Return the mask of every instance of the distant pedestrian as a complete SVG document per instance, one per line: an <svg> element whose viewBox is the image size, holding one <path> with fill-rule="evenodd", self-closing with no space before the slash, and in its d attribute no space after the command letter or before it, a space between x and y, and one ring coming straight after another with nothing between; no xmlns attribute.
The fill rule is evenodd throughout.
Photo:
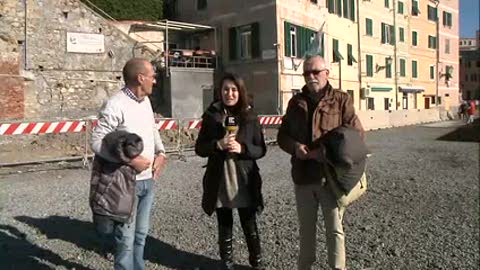
<svg viewBox="0 0 480 270"><path fill-rule="evenodd" d="M140 270L145 268L144 257L144 247L149 228L150 213L154 199L154 180L159 177L166 163L165 150L161 139L155 124L154 116L148 95L152 94L152 88L156 81L156 75L152 65L147 60L139 58L133 58L126 63L123 69L123 75L125 82L125 87L108 99L100 110L98 120L92 134L91 143L92 149L99 158L113 163L122 164L123 162L111 156L106 148L104 138L112 132L121 131L138 135L143 143L143 151L129 162L125 164L134 168L136 172L136 205L134 212L133 219L128 222L113 222L113 229L115 246L114 269L123 270ZM125 207L122 203L122 198L117 198L120 202L116 207L120 208ZM108 185L103 187L106 191L102 192L108 192ZM118 196L113 189L112 196ZM104 200L97 203L105 205Z"/></svg>
<svg viewBox="0 0 480 270"><path fill-rule="evenodd" d="M471 100L468 104L468 108L467 111L468 117L467 124L470 124L474 122L475 115L476 113L476 104L475 100Z"/></svg>
<svg viewBox="0 0 480 270"><path fill-rule="evenodd" d="M316 238L318 207L322 209L324 219L328 257L328 261L331 269L346 270L345 236L343 229L343 216L345 208L338 205L336 196L331 187L327 184L325 166L326 159L324 151L325 148L310 149L313 142L323 137L330 131L340 126L350 126L360 131L363 137L363 129L358 117L356 116L351 98L347 93L333 88L328 81L329 70L324 59L319 56L312 56L305 61L303 75L306 83L301 92L290 99L286 113L279 131L277 140L280 148L291 155L292 175L295 186L295 193L299 223L300 243L300 251L298 259L298 270L311 270L316 259Z"/></svg>
<svg viewBox="0 0 480 270"><path fill-rule="evenodd" d="M209 157L203 181L203 191L202 206L205 212L209 215L216 213L218 224L218 235L219 251L222 262L222 269L233 269L233 209L237 209L249 252L249 261L254 270L264 269L264 263L262 259L260 239L257 223L256 216L263 208L263 201L261 189L262 182L256 160L262 158L266 152L266 146L257 114L248 106L247 95L244 81L235 74L226 74L220 82L220 100L211 104L204 113L201 128L195 146L195 152L202 157Z"/></svg>
<svg viewBox="0 0 480 270"><path fill-rule="evenodd" d="M459 107L458 111L458 115L460 120L468 120L468 117L467 112L468 106L466 101L462 101Z"/></svg>

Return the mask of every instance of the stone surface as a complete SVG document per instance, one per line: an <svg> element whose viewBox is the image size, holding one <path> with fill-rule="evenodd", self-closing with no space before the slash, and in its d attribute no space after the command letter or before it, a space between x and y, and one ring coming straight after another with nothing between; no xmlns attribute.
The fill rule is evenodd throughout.
<svg viewBox="0 0 480 270"><path fill-rule="evenodd" d="M0 76L5 77L9 74L21 74L25 71L30 72L30 76L26 78L22 76L26 82L19 81L15 88L23 88L10 94L10 98L16 102L23 102L23 106L19 106L18 110L21 114L12 112L0 114L0 119L25 118L63 118L95 115L99 106L108 95L122 86L121 70L125 62L133 56L140 56L139 52L134 50L135 41L130 38L97 14L76 0L48 0L36 1L28 0L24 1L4 0L0 6L0 56ZM75 53L67 52L66 45L68 32L98 34L103 34L105 39L105 52L96 54ZM14 86L0 88L1 95L10 91Z"/></svg>

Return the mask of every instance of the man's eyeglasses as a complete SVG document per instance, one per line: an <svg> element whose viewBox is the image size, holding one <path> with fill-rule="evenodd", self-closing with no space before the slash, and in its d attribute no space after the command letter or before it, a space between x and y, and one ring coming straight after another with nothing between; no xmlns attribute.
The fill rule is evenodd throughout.
<svg viewBox="0 0 480 270"><path fill-rule="evenodd" d="M307 70L303 72L303 76L307 77L308 76L312 74L314 75L318 75L319 74L323 71L328 70L326 69L321 69L319 70Z"/></svg>

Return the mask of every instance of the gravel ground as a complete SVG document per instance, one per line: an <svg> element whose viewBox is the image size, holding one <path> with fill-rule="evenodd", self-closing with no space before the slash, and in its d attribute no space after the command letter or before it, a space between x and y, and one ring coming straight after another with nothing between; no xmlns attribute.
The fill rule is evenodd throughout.
<svg viewBox="0 0 480 270"><path fill-rule="evenodd" d="M454 123L415 126L367 132L367 142L373 152L368 168L369 190L365 196L348 208L345 219L348 265L349 269L479 269L479 150L480 126L460 127ZM101 256L90 220L90 212L87 201L89 172L71 163L9 168L0 168L0 269L111 269L111 262ZM200 207L202 167L206 162L189 152L185 162L172 156L163 177L156 186L156 198L146 256L148 269L215 269L218 260L216 240L216 218L205 216ZM265 211L259 218L265 256L270 269L294 269L298 250L298 229L288 156L276 146L270 146L266 157L259 161L264 181ZM241 269L247 269L247 251L236 216L236 230L235 255ZM323 220L319 221L318 230L317 269L327 269Z"/></svg>

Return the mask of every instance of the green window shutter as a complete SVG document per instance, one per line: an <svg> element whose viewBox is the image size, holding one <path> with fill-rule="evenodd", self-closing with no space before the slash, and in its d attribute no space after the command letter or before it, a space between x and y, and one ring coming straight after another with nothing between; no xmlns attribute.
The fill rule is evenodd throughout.
<svg viewBox="0 0 480 270"><path fill-rule="evenodd" d="M406 61L404 59L400 59L400 75L401 77L405 77L406 75L406 65L405 67Z"/></svg>
<svg viewBox="0 0 480 270"><path fill-rule="evenodd" d="M400 42L404 42L404 28L401 28L400 26L399 31L399 40Z"/></svg>
<svg viewBox="0 0 480 270"><path fill-rule="evenodd" d="M418 76L418 72L417 61L413 60L412 61L412 78L417 78Z"/></svg>
<svg viewBox="0 0 480 270"><path fill-rule="evenodd" d="M399 14L403 14L404 12L404 3L399 1L398 4L398 12Z"/></svg>
<svg viewBox="0 0 480 270"><path fill-rule="evenodd" d="M412 44L413 46L417 46L418 44L418 39L417 41L418 35L416 31L413 31L412 34Z"/></svg>
<svg viewBox="0 0 480 270"><path fill-rule="evenodd" d="M443 26L446 26L447 24L447 14L444 10L443 12L442 15L443 21L442 19L443 23Z"/></svg>
<svg viewBox="0 0 480 270"><path fill-rule="evenodd" d="M354 22L355 22L356 12L355 0L350 0L350 8L351 12L350 17L349 19L353 21Z"/></svg>
<svg viewBox="0 0 480 270"><path fill-rule="evenodd" d="M334 14L335 12L334 4L335 0L328 0L328 9L329 13Z"/></svg>
<svg viewBox="0 0 480 270"><path fill-rule="evenodd" d="M291 56L291 48L290 31L290 22L289 24L286 20L284 23L284 42L285 56Z"/></svg>
<svg viewBox="0 0 480 270"><path fill-rule="evenodd" d="M373 36L373 23L371 19L367 18L366 19L366 34L370 36Z"/></svg>
<svg viewBox="0 0 480 270"><path fill-rule="evenodd" d="M384 44L386 43L386 32L385 30L386 28L384 23L381 23L381 43Z"/></svg>
<svg viewBox="0 0 480 270"><path fill-rule="evenodd" d="M418 1L414 0L412 0L412 15L413 15L417 16L419 13L418 5Z"/></svg>
<svg viewBox="0 0 480 270"><path fill-rule="evenodd" d="M339 44L337 39L333 39L333 62L339 62L338 49L339 51Z"/></svg>
<svg viewBox="0 0 480 270"><path fill-rule="evenodd" d="M256 23L251 24L252 36L252 41L251 39L252 45L252 58L257 58L261 56L260 51L261 51L260 46L259 24L258 22L254 22Z"/></svg>
<svg viewBox="0 0 480 270"><path fill-rule="evenodd" d="M447 19L448 25L448 26L452 27L453 26L452 19L452 14L450 13L446 14L449 15L447 17L448 21Z"/></svg>
<svg viewBox="0 0 480 270"><path fill-rule="evenodd" d="M389 29L391 40L390 38L389 44L394 45L396 41L396 36L395 29L393 25L389 25Z"/></svg>
<svg viewBox="0 0 480 270"><path fill-rule="evenodd" d="M389 8L390 4L389 5L389 0L384 0L384 6L387 8Z"/></svg>
<svg viewBox="0 0 480 270"><path fill-rule="evenodd" d="M322 34L320 47L321 49L320 54L323 58L325 55L325 35L323 32Z"/></svg>
<svg viewBox="0 0 480 270"><path fill-rule="evenodd" d="M391 63L389 63L389 61L386 57L385 62L385 74L386 78L392 78L392 76ZM391 57L390 60L391 61Z"/></svg>
<svg viewBox="0 0 480 270"><path fill-rule="evenodd" d="M369 77L373 77L373 56L371 55L366 55L366 62L367 76Z"/></svg>
<svg viewBox="0 0 480 270"><path fill-rule="evenodd" d="M434 78L435 73L434 70L434 66L430 66L430 79L434 79L435 77Z"/></svg>
<svg viewBox="0 0 480 270"><path fill-rule="evenodd" d="M340 18L342 15L342 0L336 0L336 13Z"/></svg>
<svg viewBox="0 0 480 270"><path fill-rule="evenodd" d="M305 50L305 28L297 26L296 29L297 33L296 37L298 46L297 44L298 51L297 58L301 58L304 56Z"/></svg>
<svg viewBox="0 0 480 270"><path fill-rule="evenodd" d="M229 59L232 60L236 60L237 58L237 31L236 27L233 27L229 28Z"/></svg>
<svg viewBox="0 0 480 270"><path fill-rule="evenodd" d="M347 64L349 65L353 65L353 48L351 44L347 44Z"/></svg>
<svg viewBox="0 0 480 270"><path fill-rule="evenodd" d="M343 17L345 18L349 18L348 9L349 9L349 5L348 1L350 0L343 0Z"/></svg>

